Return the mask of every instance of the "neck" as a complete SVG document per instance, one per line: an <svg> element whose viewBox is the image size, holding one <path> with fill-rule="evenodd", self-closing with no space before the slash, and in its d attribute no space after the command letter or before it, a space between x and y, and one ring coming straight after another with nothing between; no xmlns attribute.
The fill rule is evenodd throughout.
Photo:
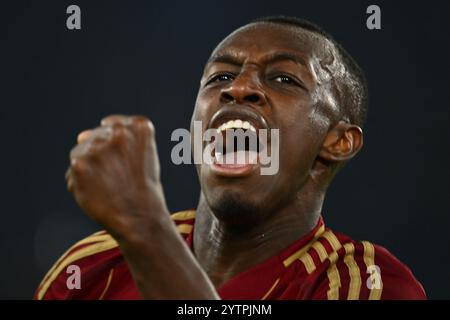
<svg viewBox="0 0 450 320"><path fill-rule="evenodd" d="M249 228L238 229L234 226L230 226L216 218L202 195L197 208L194 237L194 252L200 265L208 274L211 280L217 288L236 275L250 268L279 253L288 246L304 236L312 230L318 222L325 193L315 193L315 197L311 199L311 192L303 191L290 204L271 214L258 224Z"/></svg>

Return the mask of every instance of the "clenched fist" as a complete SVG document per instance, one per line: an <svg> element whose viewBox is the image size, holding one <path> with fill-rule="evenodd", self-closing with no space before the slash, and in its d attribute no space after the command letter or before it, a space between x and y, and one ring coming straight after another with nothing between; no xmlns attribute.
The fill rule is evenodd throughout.
<svg viewBox="0 0 450 320"><path fill-rule="evenodd" d="M100 127L80 133L78 137L78 143L70 152L70 166L66 174L66 178L69 191L73 193L77 202L88 215L104 227L117 239L141 232L148 232L154 224L169 217L160 180L159 163L154 135L154 128L152 124L147 118L139 116L126 116L114 115L102 119Z"/></svg>

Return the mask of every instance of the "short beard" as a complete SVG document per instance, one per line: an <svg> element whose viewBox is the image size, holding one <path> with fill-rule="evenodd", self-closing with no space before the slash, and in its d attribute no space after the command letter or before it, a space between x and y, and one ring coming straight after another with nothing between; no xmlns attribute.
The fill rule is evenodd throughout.
<svg viewBox="0 0 450 320"><path fill-rule="evenodd" d="M249 200L240 194L232 192L225 192L221 197L212 203L207 203L217 219L237 231L241 230L243 231L252 228L264 219L268 208L261 202L256 203Z"/></svg>

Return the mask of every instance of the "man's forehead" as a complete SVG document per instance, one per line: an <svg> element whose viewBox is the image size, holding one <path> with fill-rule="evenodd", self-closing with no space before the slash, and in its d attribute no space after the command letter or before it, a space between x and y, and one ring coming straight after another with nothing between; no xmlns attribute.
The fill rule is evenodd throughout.
<svg viewBox="0 0 450 320"><path fill-rule="evenodd" d="M215 49L211 55L211 57L223 55L242 55L249 52L256 54L267 55L274 54L278 51L296 53L306 58L313 55L317 55L316 49L323 47L322 43L323 39L311 32L298 27L271 23L253 23L238 29L225 38Z"/></svg>

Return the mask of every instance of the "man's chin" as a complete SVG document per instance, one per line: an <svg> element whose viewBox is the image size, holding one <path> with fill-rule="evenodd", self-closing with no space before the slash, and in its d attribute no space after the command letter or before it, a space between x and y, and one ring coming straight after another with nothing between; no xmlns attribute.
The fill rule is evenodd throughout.
<svg viewBox="0 0 450 320"><path fill-rule="evenodd" d="M208 203L211 210L219 221L231 226L243 226L241 227L250 226L256 224L258 220L262 218L261 215L262 213L261 202L253 201L246 195L237 192L225 191L211 199Z"/></svg>

